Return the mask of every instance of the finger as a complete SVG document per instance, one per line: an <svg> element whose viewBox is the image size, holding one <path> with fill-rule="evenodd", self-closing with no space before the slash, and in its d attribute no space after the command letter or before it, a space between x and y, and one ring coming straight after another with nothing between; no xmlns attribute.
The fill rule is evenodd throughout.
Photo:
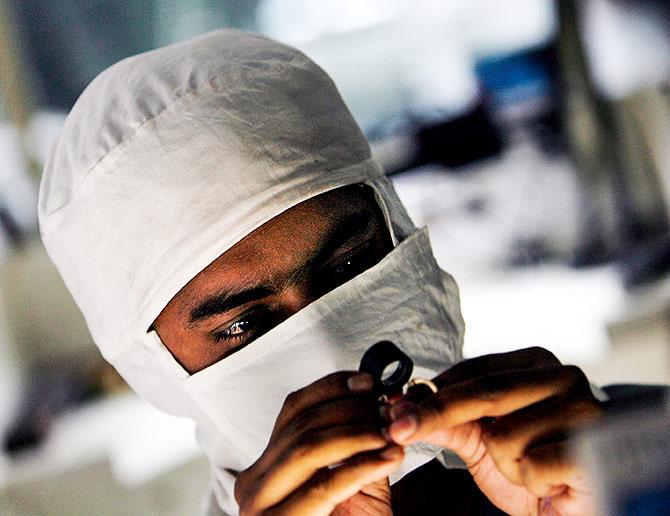
<svg viewBox="0 0 670 516"><path fill-rule="evenodd" d="M497 420L493 423L482 423L482 438L490 455L498 468L511 482L521 484L519 461L536 447L551 443L564 441L572 431L596 419L602 414L602 410L594 401L588 400L573 401L559 398L552 398Z"/></svg>
<svg viewBox="0 0 670 516"><path fill-rule="evenodd" d="M288 434L295 435L311 431L320 428L357 422L362 423L381 423L380 402L372 397L353 397L337 399L309 408L295 416L284 428L282 434Z"/></svg>
<svg viewBox="0 0 670 516"><path fill-rule="evenodd" d="M595 499L593 495L592 483L585 472L568 456L565 443L555 443L535 448L524 456L519 462L523 484L529 491L539 498L544 499L546 504L563 516L595 514Z"/></svg>
<svg viewBox="0 0 670 516"><path fill-rule="evenodd" d="M570 388L574 376L564 371L565 367L550 368L499 373L477 378L452 386L441 389L438 393L419 404L413 414L407 414L393 422L389 428L389 434L394 441L400 444L407 444L421 440L442 446L446 430L457 425L475 421L481 418L503 416L547 398L564 392Z"/></svg>
<svg viewBox="0 0 670 516"><path fill-rule="evenodd" d="M331 514L331 516L372 515L370 514L383 515L391 515L392 497L389 478L386 476L381 479L372 482L363 486L354 496L347 499L340 503Z"/></svg>
<svg viewBox="0 0 670 516"><path fill-rule="evenodd" d="M346 403L354 400L358 403L376 403L372 390L373 383L370 374L351 371L344 371L331 374L318 380L288 396L278 417L267 447L263 453L253 465L245 471L243 481L237 484L254 485L275 460L299 439L301 435L317 426L324 427L337 424L340 426L352 421L354 417L350 410L343 411L342 405L329 406L329 403ZM378 407L362 407L356 417L357 423L368 421L378 412Z"/></svg>
<svg viewBox="0 0 670 516"><path fill-rule="evenodd" d="M334 373L322 378L303 388L288 395L277 419L273 431L273 436L281 432L288 422L301 412L309 408L335 398L355 395L363 393L371 393L373 388L373 380L370 374L358 372L346 371Z"/></svg>
<svg viewBox="0 0 670 516"><path fill-rule="evenodd" d="M360 425L357 424L319 430L303 436L300 442L286 449L282 455L275 460L270 468L262 476L262 485L256 492L256 499L264 508L276 504L311 478L319 469L340 463L360 453L384 448L389 444L382 434L379 428L369 425Z"/></svg>
<svg viewBox="0 0 670 516"><path fill-rule="evenodd" d="M273 507L267 513L271 515L285 514L296 515L330 515L337 505L352 497L365 486L387 477L400 466L403 456L403 449L398 446L393 446L378 454L366 455L357 458L349 463L330 470L321 471L283 502Z"/></svg>
<svg viewBox="0 0 670 516"><path fill-rule="evenodd" d="M519 460L520 467L523 484L529 491L539 498L553 497L561 494L567 489L574 486L580 486L585 492L590 493L590 484L586 476L567 455L565 442L559 442L536 447Z"/></svg>
<svg viewBox="0 0 670 516"><path fill-rule="evenodd" d="M487 450L502 473L512 482L521 483L519 460L536 447L551 442L564 441L572 431L593 421L602 415L602 409L595 399L577 399L559 396L545 400L490 422L481 422L482 436Z"/></svg>
<svg viewBox="0 0 670 516"><path fill-rule="evenodd" d="M305 439L305 435L315 431L332 427L366 424L381 431L382 419L379 402L373 398L358 398L338 399L309 408L295 416L291 421L286 424L281 433L277 435L271 440L271 444L251 468L250 474L259 476L290 449L296 446Z"/></svg>
<svg viewBox="0 0 670 516"><path fill-rule="evenodd" d="M437 377L432 381L440 388L494 373L539 368L547 368L561 365L560 361L548 350L538 347L532 347L510 352L486 355L459 362Z"/></svg>

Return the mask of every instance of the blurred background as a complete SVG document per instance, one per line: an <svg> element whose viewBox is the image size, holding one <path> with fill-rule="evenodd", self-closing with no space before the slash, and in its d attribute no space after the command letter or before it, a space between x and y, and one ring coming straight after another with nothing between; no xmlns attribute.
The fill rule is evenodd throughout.
<svg viewBox="0 0 670 516"><path fill-rule="evenodd" d="M69 109L95 74L124 57L225 26L261 32L302 49L332 76L417 225L428 225L438 262L459 281L466 324L465 355L470 356L537 345L550 349L566 362L578 364L596 384L670 382L670 6L662 0L222 0L0 0L0 514L197 514L208 482L207 466L196 447L191 423L163 415L135 397L96 352L82 319L40 244L36 219L36 198L41 169Z"/></svg>

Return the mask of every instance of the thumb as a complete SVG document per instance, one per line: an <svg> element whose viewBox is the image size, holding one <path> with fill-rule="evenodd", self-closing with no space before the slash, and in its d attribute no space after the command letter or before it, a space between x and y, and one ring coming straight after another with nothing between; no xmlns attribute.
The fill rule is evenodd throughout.
<svg viewBox="0 0 670 516"><path fill-rule="evenodd" d="M337 505L330 516L349 516L357 514L373 514L381 516L391 516L392 512L390 482L387 477L374 482L365 486L357 493L347 500Z"/></svg>
<svg viewBox="0 0 670 516"><path fill-rule="evenodd" d="M482 440L481 426L476 422L460 424L450 428L439 425L432 426L428 431L420 432L420 439L425 442L448 449L456 453L468 466L480 460L485 450ZM401 436L398 435L398 425L393 426L393 422L401 420L407 416L416 418L416 407L413 402L403 401L392 406L389 412L389 418L392 424L388 434L396 442L400 442ZM416 434L412 441L417 439Z"/></svg>
<svg viewBox="0 0 670 516"><path fill-rule="evenodd" d="M405 445L420 441L445 447L451 448L452 434L452 426L447 415L443 410L436 398L430 398L423 401L420 406L408 401L403 401L396 404L390 409L391 423L388 429L389 437L396 443Z"/></svg>

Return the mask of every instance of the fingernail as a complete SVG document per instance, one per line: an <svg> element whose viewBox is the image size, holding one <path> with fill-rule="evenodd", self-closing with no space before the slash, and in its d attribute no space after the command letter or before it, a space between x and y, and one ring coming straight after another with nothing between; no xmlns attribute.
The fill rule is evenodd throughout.
<svg viewBox="0 0 670 516"><path fill-rule="evenodd" d="M402 453L402 449L401 448L397 446L393 446L382 451L379 455L382 459L387 460L397 459L400 455Z"/></svg>
<svg viewBox="0 0 670 516"><path fill-rule="evenodd" d="M372 390L373 386L373 381L372 376L366 373L357 373L347 379L347 383L348 387L351 391L358 392L368 391Z"/></svg>
<svg viewBox="0 0 670 516"><path fill-rule="evenodd" d="M393 440L397 442L406 440L414 434L417 428L417 420L415 416L411 415L407 415L393 422L389 428L389 432L392 436Z"/></svg>

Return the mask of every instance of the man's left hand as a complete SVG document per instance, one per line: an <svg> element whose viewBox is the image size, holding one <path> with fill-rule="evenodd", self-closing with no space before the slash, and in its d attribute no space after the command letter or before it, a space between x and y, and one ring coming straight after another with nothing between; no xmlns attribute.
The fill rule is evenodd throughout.
<svg viewBox="0 0 670 516"><path fill-rule="evenodd" d="M438 392L417 404L405 400L393 405L390 411L392 422L388 431L395 442L405 445L420 441L438 445L456 452L465 462L482 492L498 507L511 514L588 514L594 512L593 499L587 478L571 460L566 449L566 437L574 430L599 418L603 411L599 402L594 398L585 375L576 367L562 365L552 353L540 348L530 348L514 352L484 356L459 363L434 379Z"/></svg>

